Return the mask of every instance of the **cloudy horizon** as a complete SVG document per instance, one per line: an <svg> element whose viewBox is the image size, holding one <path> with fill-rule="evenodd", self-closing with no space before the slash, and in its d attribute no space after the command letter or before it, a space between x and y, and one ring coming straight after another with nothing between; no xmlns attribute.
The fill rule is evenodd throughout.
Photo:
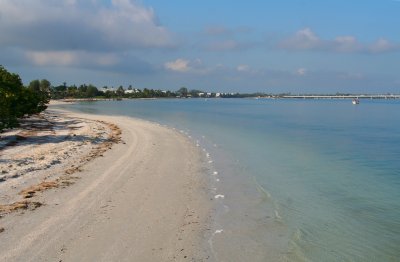
<svg viewBox="0 0 400 262"><path fill-rule="evenodd" d="M0 63L10 71L18 73L25 83L38 78L48 78L53 85L90 83L100 86L132 85L139 88L147 88L177 90L182 86L192 89L226 92L253 92L332 93L337 92L360 93L400 93L400 35L396 25L400 23L400 18L397 14L400 9L400 1L329 1L322 3L312 0L282 1L254 1L250 4L243 1L233 3L226 0L215 1L207 0L197 3L180 0L169 3L159 0L93 0L89 1L69 0L0 0Z"/></svg>

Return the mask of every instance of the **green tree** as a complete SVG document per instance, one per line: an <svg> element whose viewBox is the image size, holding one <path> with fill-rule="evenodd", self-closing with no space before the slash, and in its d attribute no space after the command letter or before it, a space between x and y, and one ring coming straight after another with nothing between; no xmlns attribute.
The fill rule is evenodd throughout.
<svg viewBox="0 0 400 262"><path fill-rule="evenodd" d="M61 99L66 97L67 93L67 87L65 81L63 85L62 85L51 87L51 98L56 99Z"/></svg>
<svg viewBox="0 0 400 262"><path fill-rule="evenodd" d="M50 99L50 92L51 84L48 80L44 79L40 80L32 80L27 88L33 92L33 94L31 98L37 103L36 108L36 110L32 110L35 112L28 112L31 113L37 113L42 111L46 109Z"/></svg>
<svg viewBox="0 0 400 262"><path fill-rule="evenodd" d="M114 93L112 91L108 90L104 93L104 95L106 98L110 98L113 97Z"/></svg>
<svg viewBox="0 0 400 262"><path fill-rule="evenodd" d="M182 87L176 92L182 97L187 97L188 93L188 89L186 87Z"/></svg>
<svg viewBox="0 0 400 262"><path fill-rule="evenodd" d="M121 86L120 85L116 91L116 95L120 97L122 97L125 93L124 88Z"/></svg>
<svg viewBox="0 0 400 262"><path fill-rule="evenodd" d="M206 93L204 91L193 89L194 90L190 90L190 95L191 93L192 97L199 97L199 93Z"/></svg>
<svg viewBox="0 0 400 262"><path fill-rule="evenodd" d="M40 82L40 92L38 93L39 97L39 103L38 107L39 113L47 108L47 105L50 101L50 96L51 82L46 79L42 79Z"/></svg>
<svg viewBox="0 0 400 262"><path fill-rule="evenodd" d="M142 97L147 98L151 97L150 96L150 90L146 88L144 88L142 92Z"/></svg>
<svg viewBox="0 0 400 262"><path fill-rule="evenodd" d="M22 117L27 111L28 107L23 98L30 95L28 91L27 93L24 88L21 80L18 74L8 72L4 67L0 65L0 131L6 128L10 128L18 126L17 118Z"/></svg>
<svg viewBox="0 0 400 262"><path fill-rule="evenodd" d="M78 89L75 85L71 85L73 86L69 86L67 89L67 96L72 98L73 97L77 97Z"/></svg>
<svg viewBox="0 0 400 262"><path fill-rule="evenodd" d="M99 92L97 88L95 86L91 85L89 85L86 90L86 97L91 98L95 97L96 95L97 97L98 92Z"/></svg>
<svg viewBox="0 0 400 262"><path fill-rule="evenodd" d="M39 92L40 90L40 82L37 78L36 80L32 80L29 84L28 88L32 90L32 91Z"/></svg>
<svg viewBox="0 0 400 262"><path fill-rule="evenodd" d="M24 87L18 74L8 72L4 67L0 65L0 131L6 128L10 128L18 126L18 122L17 119L22 117L27 114L31 114L38 113L46 109L46 105L49 101L50 93L50 82L45 79L41 81L37 80L32 81L27 88Z"/></svg>
<svg viewBox="0 0 400 262"><path fill-rule="evenodd" d="M43 91L48 92L50 90L51 84L47 79L42 79L40 82L40 90Z"/></svg>
<svg viewBox="0 0 400 262"><path fill-rule="evenodd" d="M77 94L79 98L83 98L86 97L87 87L87 85L85 84L83 84L79 86L77 92L78 90L78 94Z"/></svg>

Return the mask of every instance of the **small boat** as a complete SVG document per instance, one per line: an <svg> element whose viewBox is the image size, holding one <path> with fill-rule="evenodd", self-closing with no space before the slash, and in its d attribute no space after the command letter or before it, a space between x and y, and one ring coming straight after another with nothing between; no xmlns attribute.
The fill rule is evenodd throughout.
<svg viewBox="0 0 400 262"><path fill-rule="evenodd" d="M360 103L358 98L355 98L352 100L352 104L355 105L359 104Z"/></svg>

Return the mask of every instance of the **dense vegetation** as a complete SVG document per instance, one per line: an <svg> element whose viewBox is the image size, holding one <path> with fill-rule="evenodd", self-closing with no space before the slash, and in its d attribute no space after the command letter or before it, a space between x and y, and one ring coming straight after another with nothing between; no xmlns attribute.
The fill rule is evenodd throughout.
<svg viewBox="0 0 400 262"><path fill-rule="evenodd" d="M191 90L190 92L184 87L180 88L177 92L151 89L143 88L145 89L137 89L130 86L125 89L122 85L117 88L104 86L100 89L95 86L91 84L87 85L83 84L78 87L75 85L68 86L64 82L62 85L51 87L51 99L78 99L103 98L107 99L130 98L172 98L179 97L196 96L198 91L196 90Z"/></svg>
<svg viewBox="0 0 400 262"><path fill-rule="evenodd" d="M39 113L47 108L46 104L49 102L50 96L50 82L46 80L33 80L28 87L24 87L22 82L18 74L8 72L4 67L0 65L0 131L6 128L10 128L18 126L18 122L17 119L27 115Z"/></svg>

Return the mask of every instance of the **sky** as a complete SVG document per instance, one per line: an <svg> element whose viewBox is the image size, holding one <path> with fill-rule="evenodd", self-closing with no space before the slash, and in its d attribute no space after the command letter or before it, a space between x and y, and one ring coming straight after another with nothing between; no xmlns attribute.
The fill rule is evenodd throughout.
<svg viewBox="0 0 400 262"><path fill-rule="evenodd" d="M53 85L92 84L99 86L129 86L167 90L176 90L184 86L190 89L218 92L313 93L400 93L400 0L255 0L249 1L237 0L66 0L0 0L0 64L8 70L19 74L26 85L33 79L48 79Z"/></svg>

